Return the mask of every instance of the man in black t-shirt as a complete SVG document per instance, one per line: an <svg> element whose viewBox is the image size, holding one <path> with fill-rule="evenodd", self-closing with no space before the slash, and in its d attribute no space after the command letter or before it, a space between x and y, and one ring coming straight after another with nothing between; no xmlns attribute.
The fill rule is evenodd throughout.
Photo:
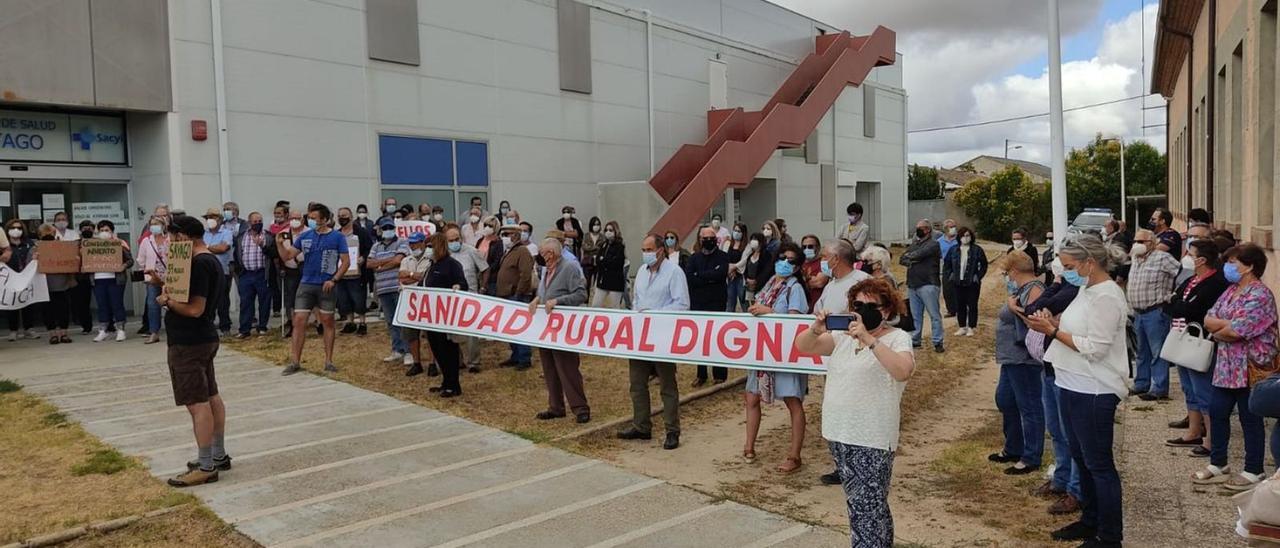
<svg viewBox="0 0 1280 548"><path fill-rule="evenodd" d="M176 405L187 407L192 419L198 450L198 458L188 463L188 472L168 480L169 485L185 487L218 481L218 471L231 469L231 458L226 454L224 443L226 410L218 392L213 363L219 347L219 333L214 321L220 301L226 294L223 286L228 280L219 260L209 251L203 239L205 228L201 220L188 216L175 217L170 227L171 242L192 241L191 275L187 303L172 301L166 287L157 299L159 305L167 307L165 318L168 347L168 362Z"/></svg>

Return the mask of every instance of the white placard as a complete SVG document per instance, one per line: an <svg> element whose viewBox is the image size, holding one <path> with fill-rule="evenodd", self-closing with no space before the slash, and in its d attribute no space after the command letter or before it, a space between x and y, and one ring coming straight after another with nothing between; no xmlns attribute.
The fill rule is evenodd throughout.
<svg viewBox="0 0 1280 548"><path fill-rule="evenodd" d="M116 233L131 233L130 226L130 220L124 212L119 202L81 202L72 204L71 212L72 222L77 223L83 220L88 220L96 224L102 220L109 220L114 224Z"/></svg>
<svg viewBox="0 0 1280 548"><path fill-rule="evenodd" d="M20 204L18 207L18 218L22 220L40 220L42 217L40 204Z"/></svg>
<svg viewBox="0 0 1280 548"><path fill-rule="evenodd" d="M0 207L9 207L10 197L10 191L0 191Z"/></svg>
<svg viewBox="0 0 1280 548"><path fill-rule="evenodd" d="M42 205L43 209L61 210L65 207L64 194L42 194Z"/></svg>

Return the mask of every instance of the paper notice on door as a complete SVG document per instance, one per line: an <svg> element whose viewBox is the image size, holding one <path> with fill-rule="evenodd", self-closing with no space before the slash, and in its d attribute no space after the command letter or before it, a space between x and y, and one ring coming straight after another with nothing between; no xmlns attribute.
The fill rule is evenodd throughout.
<svg viewBox="0 0 1280 548"><path fill-rule="evenodd" d="M62 210L65 207L64 194L42 194L42 205L44 209Z"/></svg>
<svg viewBox="0 0 1280 548"><path fill-rule="evenodd" d="M22 220L33 220L38 221L42 219L41 212L41 204L20 204L18 207L18 217Z"/></svg>
<svg viewBox="0 0 1280 548"><path fill-rule="evenodd" d="M11 199L9 191L0 191L0 207L9 207L10 199Z"/></svg>

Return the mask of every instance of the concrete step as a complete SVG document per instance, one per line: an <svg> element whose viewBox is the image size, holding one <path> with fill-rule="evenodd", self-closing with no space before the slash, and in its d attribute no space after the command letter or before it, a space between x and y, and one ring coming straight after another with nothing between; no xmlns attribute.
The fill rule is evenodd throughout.
<svg viewBox="0 0 1280 548"><path fill-rule="evenodd" d="M793 527L796 523L780 516L732 502L725 502L715 506L715 510L702 515L696 519L673 524L660 530L655 530L640 538L630 539L620 543L600 543L599 548L607 546L619 546L629 548L692 548L715 547L744 547ZM803 545L785 541L784 546L831 546L848 545L849 537L844 537L834 544L824 543Z"/></svg>
<svg viewBox="0 0 1280 548"><path fill-rule="evenodd" d="M163 392L159 391L143 394L120 396L120 401L108 404L76 408L61 407L62 411L92 430L97 425L118 419L168 411L181 410L185 413L185 409L175 405L171 389ZM256 404L270 403L277 399L295 395L309 395L321 390L327 392L338 387L345 387L349 390L350 385L319 377L308 376L294 381L273 384L269 381L251 386L219 386L220 394L228 405L248 399Z"/></svg>
<svg viewBox="0 0 1280 548"><path fill-rule="evenodd" d="M114 404L118 401L150 396L157 397L164 396L173 397L172 383L167 381L160 383L149 382L140 384L136 387L113 388L102 390L91 390L61 395L47 395L46 400L60 407L66 407L71 409L92 408ZM287 382L280 378L279 370L274 368L256 368L245 370L239 370L217 378L219 389L231 389L266 385Z"/></svg>
<svg viewBox="0 0 1280 548"><path fill-rule="evenodd" d="M32 391L48 398L69 396L77 394L100 393L113 390L122 392L137 389L167 388L171 386L171 381L168 366L164 364L152 364L147 366L148 370L140 372L92 379L69 379L64 382L51 383L27 388ZM241 360L234 362L215 364L215 371L220 383L224 377L233 377L247 371L278 369L265 367L259 363L252 363Z"/></svg>

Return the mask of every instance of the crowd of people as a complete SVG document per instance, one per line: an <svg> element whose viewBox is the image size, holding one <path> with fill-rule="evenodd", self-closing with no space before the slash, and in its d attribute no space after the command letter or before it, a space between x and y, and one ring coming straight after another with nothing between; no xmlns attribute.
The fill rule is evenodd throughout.
<svg viewBox="0 0 1280 548"><path fill-rule="evenodd" d="M180 487L213 481L231 465L223 443L225 416L212 365L220 338L270 336L272 315L282 315L280 336L292 342L284 376L299 372L308 333L314 328L322 339L325 372L336 372L334 349L338 336L366 336L378 310L389 334L386 364L403 366L406 376L441 377L429 391L445 399L464 395L461 372L480 373L482 339L392 326L401 289L415 285L486 294L549 312L560 306L753 314L812 314L817 319L794 341L799 351L828 357L821 426L835 466L820 482L843 487L847 499L853 546L891 546L894 531L888 496L903 390L915 367L914 350L922 348L927 314L933 351L946 352L944 318L955 318L957 337L975 336L983 279L998 267L1008 294L992 324L999 377L994 398L1003 418L1004 446L988 457L1014 476L1041 470L1046 434L1053 444L1054 469L1036 493L1055 500L1047 511L1080 518L1052 534L1054 539L1083 541L1085 546L1118 546L1123 538L1120 480L1112 452L1116 408L1129 395L1153 402L1170 398L1170 367L1177 366L1187 417L1169 425L1184 432L1166 443L1210 460L1188 481L1244 492L1264 481L1264 423L1277 407L1277 321L1274 294L1260 281L1268 262L1263 250L1212 227L1204 210L1192 210L1186 235L1170 229L1172 214L1161 209L1130 239L1119 221L1107 222L1101 234L1075 234L1055 246L1050 232L1040 253L1022 228L1010 233L1010 248L990 258L970 228L922 219L898 260L907 272L901 284L890 271L890 248L870 242L861 204L848 205L848 220L833 238L789 235L785 219L768 220L756 229L712 215L687 250L676 232L646 234L638 240L641 264L632 272L620 223L591 216L584 224L569 205L542 235L505 200L491 213L477 196L459 220L445 220L442 206L402 204L388 197L378 210L277 202L269 220L256 210L243 217L233 201L196 217L158 204L138 239L122 240L109 220L82 220L75 231L61 212L47 225L8 221L0 260L19 271L38 258L35 241L99 238L120 244L125 268L119 273L47 275L50 301L7 313L11 340L33 337L36 318L44 320L50 344L67 344L72 323L93 335L90 301L98 308L95 342L126 340L124 288L139 281L147 294L140 329L146 345L158 342L165 327L176 402L191 411L199 451L188 472L170 481ZM801 374L748 370L743 402L746 428L741 458L752 464L763 406L780 400L790 416L790 445L775 471L786 475L801 470L808 378ZM629 374L633 419L616 436L627 441L653 439L649 383L660 384L666 450L680 447L680 393L674 363L630 359ZM591 421L591 408L576 351L538 348L547 403L538 420ZM195 242L191 296L186 304L172 301L164 285L169 244L178 240ZM1236 413L1244 434L1244 468L1233 470L1228 455L1231 415ZM533 366L533 348L512 342L501 366L523 371ZM698 366L693 388L727 382L728 368ZM400 237L397 220L433 222L435 231ZM1209 356L1176 351L1198 337L1217 345ZM847 330L829 331L826 321L831 315L853 315ZM1271 452L1280 461L1280 431L1272 430ZM239 318L230 317L233 287L238 297Z"/></svg>

